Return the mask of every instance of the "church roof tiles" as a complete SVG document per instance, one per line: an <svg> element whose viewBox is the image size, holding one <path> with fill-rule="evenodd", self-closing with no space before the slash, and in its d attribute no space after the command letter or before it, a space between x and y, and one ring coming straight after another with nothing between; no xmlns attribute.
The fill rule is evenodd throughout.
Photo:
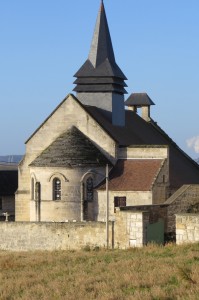
<svg viewBox="0 0 199 300"><path fill-rule="evenodd" d="M158 159L133 159L129 160L118 160L116 165L110 173L109 180L109 190L112 191L150 191L157 176L163 164L164 160ZM102 190L105 189L105 183L96 189Z"/></svg>

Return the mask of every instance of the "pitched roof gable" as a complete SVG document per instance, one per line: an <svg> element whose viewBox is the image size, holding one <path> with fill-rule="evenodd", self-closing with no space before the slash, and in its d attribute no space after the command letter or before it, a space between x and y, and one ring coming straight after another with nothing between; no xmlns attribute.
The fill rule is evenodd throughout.
<svg viewBox="0 0 199 300"><path fill-rule="evenodd" d="M51 117L63 104L64 102L68 100L69 97L71 97L86 113L97 122L100 127L115 141L116 141L114 137L109 133L103 125L103 122L100 122L100 118L99 120L92 114L88 108L88 106L84 105L72 94L68 94L61 102L52 112L42 123L32 134L26 141L25 144L27 144L31 139L42 127Z"/></svg>
<svg viewBox="0 0 199 300"><path fill-rule="evenodd" d="M47 148L30 164L30 166L39 167L66 167L70 168L85 167L89 166L90 167L104 166L108 163L110 164L109 160L102 154L98 148L94 145L90 139L83 134L80 130L73 126L68 131L61 135Z"/></svg>

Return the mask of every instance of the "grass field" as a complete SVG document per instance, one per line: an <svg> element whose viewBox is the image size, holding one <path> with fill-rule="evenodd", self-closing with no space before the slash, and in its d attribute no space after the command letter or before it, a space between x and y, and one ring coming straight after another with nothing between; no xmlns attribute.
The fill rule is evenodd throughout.
<svg viewBox="0 0 199 300"><path fill-rule="evenodd" d="M30 252L10 252L4 251L0 252L0 300L10 300L23 299L27 300L36 299L42 299L49 300L53 299L83 300L98 299L103 300L146 299L199 299L199 244L181 246L171 245L163 247L152 245L140 249L120 250L103 250L99 249L91 250L87 248L81 251Z"/></svg>

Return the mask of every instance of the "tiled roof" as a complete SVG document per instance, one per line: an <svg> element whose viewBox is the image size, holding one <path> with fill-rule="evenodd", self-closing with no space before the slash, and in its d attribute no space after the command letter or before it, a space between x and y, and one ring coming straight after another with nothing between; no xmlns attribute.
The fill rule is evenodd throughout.
<svg viewBox="0 0 199 300"><path fill-rule="evenodd" d="M66 132L60 136L47 148L30 164L30 166L41 167L64 167L73 168L89 166L89 167L104 166L108 163L111 164L108 160L92 142L83 133L73 126Z"/></svg>
<svg viewBox="0 0 199 300"><path fill-rule="evenodd" d="M18 171L16 170L0 170L0 196L7 196L14 195L15 191L16 192L18 185Z"/></svg>
<svg viewBox="0 0 199 300"><path fill-rule="evenodd" d="M115 166L110 173L109 180L109 190L114 191L147 191L151 190L153 184L163 164L164 160L158 159L130 159L128 160L119 160ZM104 183L100 186L96 188L100 190L106 188Z"/></svg>

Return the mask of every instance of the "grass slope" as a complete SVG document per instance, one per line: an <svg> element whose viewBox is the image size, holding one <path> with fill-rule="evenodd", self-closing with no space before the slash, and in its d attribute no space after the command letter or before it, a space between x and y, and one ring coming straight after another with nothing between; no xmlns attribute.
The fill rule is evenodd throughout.
<svg viewBox="0 0 199 300"><path fill-rule="evenodd" d="M34 252L26 252L16 253L4 251L0 253L0 300L32 299L49 300L59 299L78 300L92 300L96 299L105 300L140 299L173 299L199 299L199 244L181 246L169 245L163 247L152 245L140 249L120 250L76 251Z"/></svg>

